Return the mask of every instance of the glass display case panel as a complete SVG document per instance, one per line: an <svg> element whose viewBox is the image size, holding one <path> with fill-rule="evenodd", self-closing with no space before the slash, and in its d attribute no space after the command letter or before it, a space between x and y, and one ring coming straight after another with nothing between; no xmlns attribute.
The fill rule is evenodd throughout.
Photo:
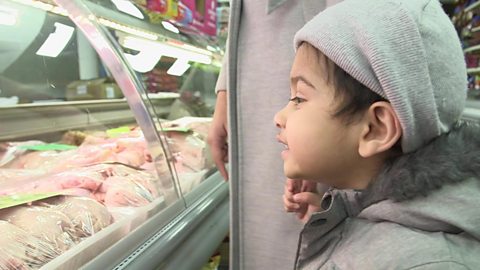
<svg viewBox="0 0 480 270"><path fill-rule="evenodd" d="M133 71L134 77L140 80L151 102L166 94L176 94L180 97L173 102L170 112L165 116L153 113L157 116L157 128L161 131L172 156L170 160L178 178L180 188L183 194L188 193L215 171L213 161L206 140L213 112L216 97L214 88L220 69L223 52L220 48L224 47L225 40L191 33L186 37L173 23L169 23L167 27L163 24L156 24L146 17L142 19L138 18L133 19L116 11L103 9L104 4L100 6L90 3L89 5L99 20L104 22L110 18L116 18L116 21L102 24L115 40ZM165 34L165 27L178 33L175 38ZM136 20L134 30L121 22Z"/></svg>
<svg viewBox="0 0 480 270"><path fill-rule="evenodd" d="M179 182L179 186L183 193L187 193L200 183L214 171L213 162L206 143L206 139L216 97L214 89L222 58L225 41L224 34L217 37L208 36L199 32L193 32L172 20L158 20L158 16L146 7L129 2L128 8L119 8L119 3L103 0L83 1L95 15L96 22L113 38L112 42L121 52L132 73L133 79L141 82L135 87L144 89L148 100L145 104L150 113L156 116L154 120L157 128L163 135L159 137L172 155L168 158ZM166 95L173 95L180 97L174 101L168 114L160 114L152 104Z"/></svg>

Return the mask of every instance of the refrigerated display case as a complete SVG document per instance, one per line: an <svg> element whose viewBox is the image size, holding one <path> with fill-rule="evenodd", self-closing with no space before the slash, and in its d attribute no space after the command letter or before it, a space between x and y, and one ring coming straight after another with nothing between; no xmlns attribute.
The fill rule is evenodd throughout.
<svg viewBox="0 0 480 270"><path fill-rule="evenodd" d="M0 239L0 268L89 269L199 269L226 235L228 230L228 188L215 169L205 141L214 99L214 83L219 70L222 51L214 39L174 33L162 26L149 23L142 9L128 1L104 1L66 0L47 1L23 0L1 0L0 6L0 224L6 232ZM139 12L126 12L125 4Z"/></svg>

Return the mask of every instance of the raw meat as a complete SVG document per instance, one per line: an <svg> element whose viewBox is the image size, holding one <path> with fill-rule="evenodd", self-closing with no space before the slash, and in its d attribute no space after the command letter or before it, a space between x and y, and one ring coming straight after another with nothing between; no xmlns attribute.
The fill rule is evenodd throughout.
<svg viewBox="0 0 480 270"><path fill-rule="evenodd" d="M15 269L19 270L30 269L35 269L39 268L46 263L59 255L58 251L49 243L30 235L26 232L18 227L5 221L0 220L0 231L2 232L0 235L0 270L11 270Z"/></svg>
<svg viewBox="0 0 480 270"><path fill-rule="evenodd" d="M154 200L158 196L159 190L157 186L156 187L157 182L154 176L150 174L132 169L125 166L117 166L112 167L111 174L102 184L99 190L95 193L96 199L108 206L142 206L147 204Z"/></svg>
<svg viewBox="0 0 480 270"><path fill-rule="evenodd" d="M0 185L6 184L11 181L16 181L14 180L29 178L43 174L44 172L40 170L35 170L15 169L1 169L0 167Z"/></svg>
<svg viewBox="0 0 480 270"><path fill-rule="evenodd" d="M21 148L21 146L26 146L44 144L44 142L40 141L35 141L31 140L33 141L16 142L0 143L0 167L4 167L5 165L10 163L13 160L20 156L24 153L28 151L26 150Z"/></svg>
<svg viewBox="0 0 480 270"><path fill-rule="evenodd" d="M88 166L85 168L79 168L59 173L24 179L9 183L3 186L0 195L8 195L18 193L28 193L51 192L59 191L67 189L76 189L80 188L92 192L98 189L105 178L101 171L90 170Z"/></svg>
<svg viewBox="0 0 480 270"><path fill-rule="evenodd" d="M61 212L69 217L75 227L74 238L84 238L92 235L106 227L112 223L112 217L105 206L94 200L89 198L68 196L62 196L48 201L52 208Z"/></svg>
<svg viewBox="0 0 480 270"><path fill-rule="evenodd" d="M0 219L7 221L12 224L17 226L27 232L27 233L53 245L56 251L61 252L65 251L73 245L75 240L72 236L74 232L74 225L66 215L51 208L36 206L28 206L23 205L0 210Z"/></svg>

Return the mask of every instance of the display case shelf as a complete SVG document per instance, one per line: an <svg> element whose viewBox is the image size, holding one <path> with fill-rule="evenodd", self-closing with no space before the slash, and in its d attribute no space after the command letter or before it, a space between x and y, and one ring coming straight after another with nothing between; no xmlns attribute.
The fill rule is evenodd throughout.
<svg viewBox="0 0 480 270"><path fill-rule="evenodd" d="M31 104L20 104L15 106L5 107L0 107L0 121L2 124L0 127L0 141L26 139L43 135L47 135L51 137L52 133L68 131L68 130L90 128L102 125L114 125L134 122L135 120L126 101L122 99L117 99L113 100L75 101L68 102ZM176 98L172 97L161 99L152 99L152 103L157 113L158 117L166 117L170 111L171 105Z"/></svg>

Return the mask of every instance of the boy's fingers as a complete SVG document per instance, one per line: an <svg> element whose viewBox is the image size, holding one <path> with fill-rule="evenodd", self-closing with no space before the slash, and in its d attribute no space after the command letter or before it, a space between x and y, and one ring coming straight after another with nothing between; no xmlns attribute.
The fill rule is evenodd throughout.
<svg viewBox="0 0 480 270"><path fill-rule="evenodd" d="M287 179L286 182L285 186L286 190L287 191L293 193L294 191L294 180L290 179Z"/></svg>
<svg viewBox="0 0 480 270"><path fill-rule="evenodd" d="M290 201L284 194L283 198L284 206L285 211L288 212L293 212L297 211L300 207L301 206L297 203Z"/></svg>
<svg viewBox="0 0 480 270"><path fill-rule="evenodd" d="M293 196L294 203L295 202L299 204L305 204L309 205L320 206L321 200L320 196L318 194L310 192L301 192L303 193L298 193Z"/></svg>

